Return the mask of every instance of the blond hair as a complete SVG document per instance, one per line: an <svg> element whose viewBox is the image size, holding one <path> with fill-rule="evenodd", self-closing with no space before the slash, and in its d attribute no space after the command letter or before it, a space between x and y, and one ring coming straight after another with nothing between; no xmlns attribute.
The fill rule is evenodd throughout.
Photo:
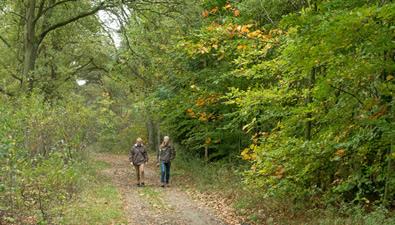
<svg viewBox="0 0 395 225"><path fill-rule="evenodd" d="M160 146L161 147L163 147L169 144L170 144L170 137L168 136L164 136L163 141Z"/></svg>

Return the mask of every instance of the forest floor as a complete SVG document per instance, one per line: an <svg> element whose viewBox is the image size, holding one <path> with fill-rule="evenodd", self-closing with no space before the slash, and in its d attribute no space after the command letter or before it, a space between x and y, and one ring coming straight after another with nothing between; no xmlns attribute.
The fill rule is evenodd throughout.
<svg viewBox="0 0 395 225"><path fill-rule="evenodd" d="M106 162L110 167L102 171L103 175L108 176L121 193L124 211L128 224L149 225L159 225L163 224L180 225L211 225L234 224L242 224L226 209L222 210L215 207L210 207L211 203L206 202L197 196L181 187L171 184L167 188L160 187L159 176L159 169L154 162L148 163L145 168L145 187L138 187L136 184L136 176L134 168L129 164L127 155L103 154L98 154L94 157L100 161ZM227 217L233 219L224 219ZM213 200L218 202L218 199Z"/></svg>

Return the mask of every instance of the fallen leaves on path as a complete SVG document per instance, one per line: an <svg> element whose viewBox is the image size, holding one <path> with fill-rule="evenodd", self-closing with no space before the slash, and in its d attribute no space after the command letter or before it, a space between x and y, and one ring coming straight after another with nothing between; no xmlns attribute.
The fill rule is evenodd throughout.
<svg viewBox="0 0 395 225"><path fill-rule="evenodd" d="M229 223L226 221L222 222L222 218L215 213L218 210L195 197L195 200L179 188L171 186L170 188L160 188L158 168L152 164L148 164L145 168L146 183L146 187L138 187L134 185L135 171L129 165L127 156L107 154L101 154L96 156L98 160L103 161L111 165L111 167L102 171L106 175L110 177L121 193L123 199L125 214L128 220L128 224L135 224L142 225L147 224L157 225L161 224L178 225L213 225L236 224L238 223Z"/></svg>
<svg viewBox="0 0 395 225"><path fill-rule="evenodd" d="M230 199L226 199L219 195L220 194L210 193L203 193L193 189L189 188L186 192L196 200L203 203L206 206L211 208L215 210L216 215L223 221L227 224L232 225L236 225L247 224L241 221L246 220L242 217L237 215L236 211L235 210L232 206L232 200Z"/></svg>

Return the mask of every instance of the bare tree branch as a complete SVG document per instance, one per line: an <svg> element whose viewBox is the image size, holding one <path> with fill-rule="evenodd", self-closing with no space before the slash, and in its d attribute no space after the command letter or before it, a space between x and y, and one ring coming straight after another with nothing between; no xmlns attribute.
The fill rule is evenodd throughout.
<svg viewBox="0 0 395 225"><path fill-rule="evenodd" d="M4 9L0 9L0 11L4 13L5 14L9 13L14 15L24 20L25 20L25 17L22 15L13 11L5 11Z"/></svg>
<svg viewBox="0 0 395 225"><path fill-rule="evenodd" d="M8 71L11 76L12 77L17 80L18 80L21 85L23 82L23 78L20 77L15 74L15 72L14 72L8 68L9 67L2 62L0 62L0 63L3 67L4 69Z"/></svg>
<svg viewBox="0 0 395 225"><path fill-rule="evenodd" d="M330 84L331 87L339 91L347 94L351 96L357 100L361 105L364 105L362 101L354 94L350 92L347 92L349 91L343 89Z"/></svg>
<svg viewBox="0 0 395 225"><path fill-rule="evenodd" d="M127 65L131 72L133 76L134 76L143 81L145 85L146 83L147 87L148 85L149 87L151 82L148 81L150 80L148 80L142 75L140 73L137 68L134 68L136 67L129 64L127 64Z"/></svg>
<svg viewBox="0 0 395 225"><path fill-rule="evenodd" d="M0 35L0 40L9 48L11 48L11 46L5 38Z"/></svg>
<svg viewBox="0 0 395 225"><path fill-rule="evenodd" d="M70 2L74 1L74 2L78 0L64 0L57 2L49 6L44 9L40 10L35 20L36 21L38 20L45 14L50 10L60 5ZM43 1L44 3L44 0Z"/></svg>
<svg viewBox="0 0 395 225"><path fill-rule="evenodd" d="M100 4L91 10L80 14L76 16L60 22L54 24L46 29L42 32L41 33L38 38L38 46L42 42L48 33L59 28L67 25L78 20L92 15L96 13L100 10L104 9L106 7L104 2L101 2Z"/></svg>
<svg viewBox="0 0 395 225"><path fill-rule="evenodd" d="M47 0L41 0L38 11L38 15L42 14L44 8L45 2ZM34 20L35 23L38 19L40 17L38 16L37 16Z"/></svg>
<svg viewBox="0 0 395 225"><path fill-rule="evenodd" d="M110 32L111 30L115 30L104 23L102 23L104 22L100 23L100 25L103 31L104 31L111 42L111 46L114 50L114 51L118 56L118 51L115 40L114 39L111 33Z"/></svg>
<svg viewBox="0 0 395 225"><path fill-rule="evenodd" d="M13 97L15 95L13 94L9 92L8 92L1 87L0 88L0 93L4 94L10 97Z"/></svg>

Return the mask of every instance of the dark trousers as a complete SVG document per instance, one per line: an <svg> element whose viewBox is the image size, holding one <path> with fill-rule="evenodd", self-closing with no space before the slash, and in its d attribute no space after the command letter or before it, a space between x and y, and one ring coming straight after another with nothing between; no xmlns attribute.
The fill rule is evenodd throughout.
<svg viewBox="0 0 395 225"><path fill-rule="evenodd" d="M164 183L168 184L169 183L170 175L170 169L171 163L169 162L162 162L160 163L161 175L161 182Z"/></svg>

